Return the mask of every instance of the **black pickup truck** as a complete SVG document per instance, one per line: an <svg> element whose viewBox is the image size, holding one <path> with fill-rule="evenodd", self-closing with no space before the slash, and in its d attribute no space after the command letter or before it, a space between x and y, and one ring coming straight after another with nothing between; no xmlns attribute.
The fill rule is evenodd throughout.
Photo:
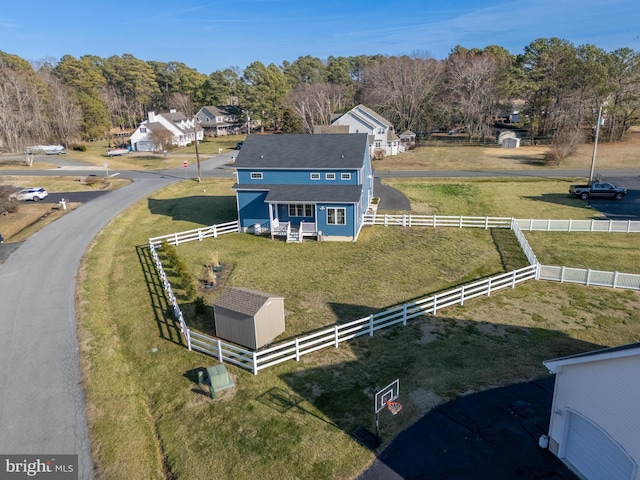
<svg viewBox="0 0 640 480"><path fill-rule="evenodd" d="M586 201L589 198L613 198L617 200L622 200L627 192L627 188L616 186L608 182L595 181L587 185L571 185L569 189L569 193Z"/></svg>

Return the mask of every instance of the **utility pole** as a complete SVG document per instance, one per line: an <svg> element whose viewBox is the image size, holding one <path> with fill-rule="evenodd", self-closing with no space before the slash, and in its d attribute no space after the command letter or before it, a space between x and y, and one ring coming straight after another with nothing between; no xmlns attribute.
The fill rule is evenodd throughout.
<svg viewBox="0 0 640 480"><path fill-rule="evenodd" d="M201 168L199 156L199 151L197 133L196 124L196 120L194 116L194 131L195 143L195 147L197 166L197 170L198 182L201 183Z"/></svg>
<svg viewBox="0 0 640 480"><path fill-rule="evenodd" d="M597 150L598 140L600 128L602 121L602 116L603 104L601 104L599 108L599 112L595 135L593 152L591 165L588 184L589 183L590 185L593 180L595 167L595 163Z"/></svg>

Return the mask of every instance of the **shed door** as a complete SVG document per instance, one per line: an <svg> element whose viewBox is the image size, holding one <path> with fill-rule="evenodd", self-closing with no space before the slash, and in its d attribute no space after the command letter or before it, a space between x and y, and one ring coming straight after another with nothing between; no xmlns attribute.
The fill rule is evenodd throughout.
<svg viewBox="0 0 640 480"><path fill-rule="evenodd" d="M588 480L629 480L634 478L636 464L621 447L601 429L585 418L573 412L567 412L569 423L566 438L566 443L562 457L566 460L581 474Z"/></svg>

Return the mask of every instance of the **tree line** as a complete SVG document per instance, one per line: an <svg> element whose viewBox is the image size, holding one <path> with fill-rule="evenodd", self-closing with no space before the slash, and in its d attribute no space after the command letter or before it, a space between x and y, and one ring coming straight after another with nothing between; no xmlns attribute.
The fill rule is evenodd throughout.
<svg viewBox="0 0 640 480"><path fill-rule="evenodd" d="M287 132L312 132L315 126L329 124L334 114L344 112L361 102L392 121L397 131L427 132L460 125L472 140L493 136L493 125L502 112L519 111L519 124L533 136L568 137L594 128L601 105L607 119L600 131L602 141L618 141L640 118L640 58L638 53L626 47L610 52L589 44L578 46L560 38L541 38L532 42L519 54L512 54L500 46L468 49L457 45L444 60L437 60L422 52L399 56L365 55L322 59L306 56L278 65L253 62L244 69L230 68L206 75L180 62L143 61L129 54L105 58L89 55L76 58L67 54L57 61L51 59L30 63L20 57L0 51L0 149L20 152L26 145L49 142L69 144L77 141L105 138L113 128L132 129L145 119L148 111L164 111L173 107L191 117L204 105L238 105L244 115L259 121L264 128Z"/></svg>

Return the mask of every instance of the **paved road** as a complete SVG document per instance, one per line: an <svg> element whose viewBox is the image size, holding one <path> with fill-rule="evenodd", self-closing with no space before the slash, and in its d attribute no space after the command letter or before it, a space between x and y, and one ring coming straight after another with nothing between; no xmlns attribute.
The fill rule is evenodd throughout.
<svg viewBox="0 0 640 480"><path fill-rule="evenodd" d="M180 170L164 172L127 172L134 182L130 185L97 197L36 233L12 252L0 267L0 397L0 452L6 454L79 454L79 479L89 479L94 476L83 391L80 382L79 357L76 333L75 291L77 274L82 257L91 241L110 220L135 201L192 173ZM203 163L203 170L213 175L222 159ZM218 175L226 176L223 168Z"/></svg>

